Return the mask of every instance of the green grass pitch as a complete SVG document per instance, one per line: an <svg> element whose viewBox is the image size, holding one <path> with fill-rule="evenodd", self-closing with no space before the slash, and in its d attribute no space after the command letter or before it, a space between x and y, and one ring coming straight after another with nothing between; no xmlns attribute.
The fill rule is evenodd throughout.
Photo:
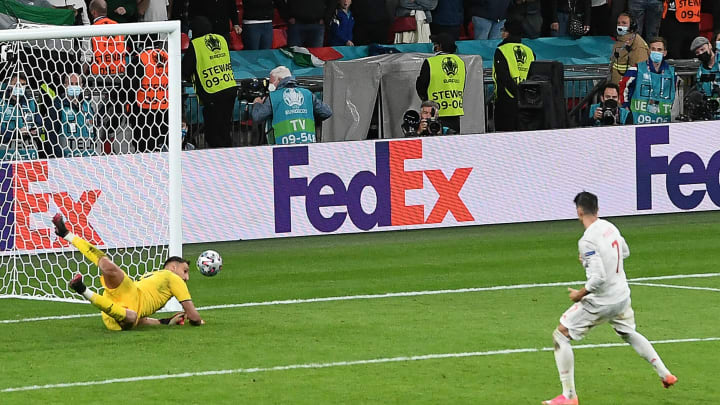
<svg viewBox="0 0 720 405"><path fill-rule="evenodd" d="M209 279L192 270L188 288L207 323L204 327L146 327L122 333L106 331L98 316L31 321L27 318L98 313L90 305L9 299L0 300L0 404L154 403L221 404L537 404L561 392L551 347L551 333L568 305L567 285L543 286L536 285L585 280L584 270L577 261L577 240L584 230L577 221L552 222L207 244L185 246L185 256L193 260L203 249L219 250L225 261L221 274ZM653 369L628 346L597 347L605 343L623 343L606 324L575 345L591 345L575 350L577 388L581 404L657 404L720 403L720 343L720 329L720 276L643 281L654 285L631 285L638 330L652 340L707 339L654 345L680 382L670 390L663 389ZM718 273L720 237L720 212L612 218L626 238L632 253L625 266L629 278ZM431 293L364 298L358 296L408 292L442 292ZM488 290L481 287L522 286L513 288ZM351 299L313 300L328 297L355 297ZM298 302L266 303L294 299ZM449 291L476 288L465 292Z"/></svg>

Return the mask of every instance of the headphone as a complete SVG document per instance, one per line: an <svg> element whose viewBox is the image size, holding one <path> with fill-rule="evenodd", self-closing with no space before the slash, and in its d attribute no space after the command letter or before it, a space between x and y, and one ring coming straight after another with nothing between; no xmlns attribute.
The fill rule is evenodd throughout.
<svg viewBox="0 0 720 405"><path fill-rule="evenodd" d="M618 15L620 16L626 16L630 19L630 24L628 28L630 33L631 32L637 32L638 26L637 22L632 14L628 12L623 12Z"/></svg>

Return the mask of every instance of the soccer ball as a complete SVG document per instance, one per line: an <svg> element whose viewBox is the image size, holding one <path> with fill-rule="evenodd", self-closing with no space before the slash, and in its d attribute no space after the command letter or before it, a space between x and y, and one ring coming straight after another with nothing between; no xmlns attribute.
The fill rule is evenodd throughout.
<svg viewBox="0 0 720 405"><path fill-rule="evenodd" d="M222 259L219 253L215 251L211 250L206 250L200 254L197 260L197 268L203 275L208 276L214 276L221 271L222 267Z"/></svg>

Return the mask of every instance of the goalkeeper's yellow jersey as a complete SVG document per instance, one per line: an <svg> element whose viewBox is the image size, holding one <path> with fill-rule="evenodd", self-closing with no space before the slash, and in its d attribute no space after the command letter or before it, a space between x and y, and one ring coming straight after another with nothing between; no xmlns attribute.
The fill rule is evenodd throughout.
<svg viewBox="0 0 720 405"><path fill-rule="evenodd" d="M151 315L163 307L172 296L176 297L179 302L192 299L186 284L181 277L169 270L159 270L145 274L135 283L140 293L140 307L138 313L138 317L146 317Z"/></svg>

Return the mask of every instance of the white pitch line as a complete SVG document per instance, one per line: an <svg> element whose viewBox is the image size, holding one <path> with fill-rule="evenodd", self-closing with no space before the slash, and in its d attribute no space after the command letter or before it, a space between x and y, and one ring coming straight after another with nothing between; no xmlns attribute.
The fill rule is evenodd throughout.
<svg viewBox="0 0 720 405"><path fill-rule="evenodd" d="M631 282L628 284L636 285L653 287L674 288L680 289L699 290L712 291L716 292L720 292L720 288L703 287L689 286L678 285L664 284L649 283L635 282Z"/></svg>
<svg viewBox="0 0 720 405"><path fill-rule="evenodd" d="M245 368L180 373L119 378L104 380L86 381L5 388L0 391L2 393L76 387L81 386L88 386L156 380L235 374L245 374L302 369L320 369L338 367L427 360L459 358L541 352L553 351L553 347L545 347L541 348L527 348L472 352L435 354L408 356L324 363L312 363L267 367ZM664 340L653 341L652 344L664 344L720 341L720 337L710 337L706 338L695 338ZM625 343L607 343L605 344L589 344L572 346L575 349L614 348L629 345Z"/></svg>
<svg viewBox="0 0 720 405"><path fill-rule="evenodd" d="M539 288L578 285L582 285L586 281L572 281L568 282L561 282L534 284L525 284L469 288L421 291L343 296L326 297L305 299L294 299L243 303L206 306L196 308L200 310L226 309L235 308L280 305L302 304L309 303L343 301L365 299L373 299L420 296L476 292L510 290L516 289ZM52 316L44 317L4 320L0 320L0 324L7 324L38 321L68 319L98 316L100 314L77 314L75 315ZM703 278L720 276L720 273L700 273L698 274L661 276L629 279L629 282L673 279L692 278Z"/></svg>

